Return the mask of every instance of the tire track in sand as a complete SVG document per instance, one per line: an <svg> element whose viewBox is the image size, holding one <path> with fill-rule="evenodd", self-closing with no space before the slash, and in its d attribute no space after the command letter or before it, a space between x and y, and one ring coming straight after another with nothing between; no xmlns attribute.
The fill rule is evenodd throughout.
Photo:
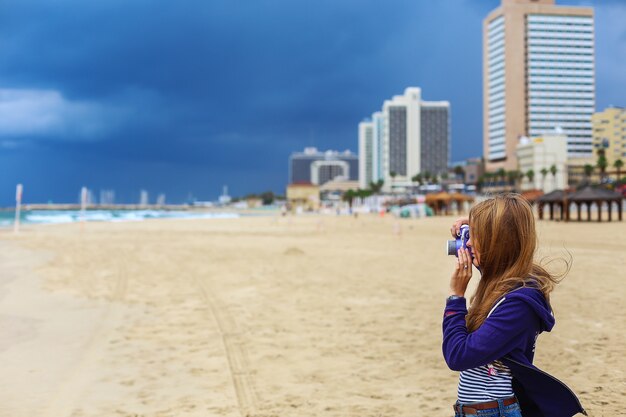
<svg viewBox="0 0 626 417"><path fill-rule="evenodd" d="M242 417L247 417L253 415L257 409L257 401L258 397L255 387L253 378L249 371L250 367L247 350L243 339L243 335L236 322L228 312L228 307L215 296L208 285L197 277L193 276L194 281L199 288L205 301L209 307L212 315L218 327L222 339L222 343L229 366L230 373L237 400L240 413Z"/></svg>
<svg viewBox="0 0 626 417"><path fill-rule="evenodd" d="M115 328L121 319L121 311L115 303L125 300L128 283L128 275L126 271L126 261L122 255L119 259L120 264L118 268L116 280L111 292L110 299L82 350L82 354L74 366L67 374L60 385L51 401L41 415L45 417L68 417L74 414L79 399L86 389L90 376L88 366L97 361L107 344L108 336ZM85 296L90 296L88 292Z"/></svg>

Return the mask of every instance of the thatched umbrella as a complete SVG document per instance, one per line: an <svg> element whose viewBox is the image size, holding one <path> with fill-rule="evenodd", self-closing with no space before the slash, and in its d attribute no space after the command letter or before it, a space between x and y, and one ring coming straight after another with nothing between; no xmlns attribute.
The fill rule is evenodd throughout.
<svg viewBox="0 0 626 417"><path fill-rule="evenodd" d="M427 194L425 198L425 203L432 208L433 212L437 215L443 213L448 215L448 207L451 200L450 194L443 192L438 192L440 193Z"/></svg>

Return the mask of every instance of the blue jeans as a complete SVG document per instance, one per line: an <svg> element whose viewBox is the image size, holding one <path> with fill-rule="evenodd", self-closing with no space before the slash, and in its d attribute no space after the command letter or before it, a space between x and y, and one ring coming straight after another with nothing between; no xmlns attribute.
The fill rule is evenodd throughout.
<svg viewBox="0 0 626 417"><path fill-rule="evenodd" d="M502 400L497 400L499 404L499 407L489 409L481 410L477 410L477 414L465 414L455 413L455 417L475 416L484 417L522 417L521 410L518 403L516 403L506 406L503 405ZM473 403L462 403L463 406L471 407ZM457 400L457 405L460 405Z"/></svg>

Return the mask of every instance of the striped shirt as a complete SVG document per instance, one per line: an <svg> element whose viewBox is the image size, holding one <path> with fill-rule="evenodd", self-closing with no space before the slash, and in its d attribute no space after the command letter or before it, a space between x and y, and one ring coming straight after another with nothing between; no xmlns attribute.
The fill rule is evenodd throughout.
<svg viewBox="0 0 626 417"><path fill-rule="evenodd" d="M458 400L460 403L483 402L512 397L514 394L512 387L512 377L510 369L500 361L495 361L491 363L463 371L460 374L458 389ZM489 312L487 316L488 318L498 306L507 299L503 296Z"/></svg>
<svg viewBox="0 0 626 417"><path fill-rule="evenodd" d="M466 370L461 372L458 388L458 401L461 403L482 402L511 397L514 395L512 388L512 376L509 368L497 360L489 364Z"/></svg>

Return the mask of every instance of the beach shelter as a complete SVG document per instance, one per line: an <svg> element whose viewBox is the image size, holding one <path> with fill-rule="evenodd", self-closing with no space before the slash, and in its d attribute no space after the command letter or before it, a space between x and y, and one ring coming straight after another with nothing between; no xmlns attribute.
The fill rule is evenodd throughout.
<svg viewBox="0 0 626 417"><path fill-rule="evenodd" d="M454 193L450 194L450 198L452 202L456 203L457 209L458 214L461 214L464 210L463 211L464 205L465 202L470 203L470 204L474 202L474 197L464 194L460 193L456 192L458 193Z"/></svg>
<svg viewBox="0 0 626 417"><path fill-rule="evenodd" d="M463 203L468 202L473 202L474 198L465 194L457 193L452 194L445 192L438 192L440 193L427 194L425 198L425 202L433 211L436 215L443 214L447 215L451 210L452 203L456 204L458 213L461 214L463 207Z"/></svg>
<svg viewBox="0 0 626 417"><path fill-rule="evenodd" d="M567 192L563 190L555 190L538 198L537 197L536 201L539 211L539 219L543 220L544 215L544 211L545 205L549 205L550 216L550 220L554 220L554 208L559 206L560 210L560 220L569 220L569 209L565 209L569 207L569 204L567 202Z"/></svg>
<svg viewBox="0 0 626 417"><path fill-rule="evenodd" d="M622 221L623 203L623 197L618 193L608 190L600 188L594 188L590 186L587 186L582 189L573 193L568 196L568 202L576 205L577 209L577 220L581 222L581 209L583 205L586 205L587 211L587 221L591 221L591 208L592 204L596 205L598 214L597 221L602 222L602 206L606 203L608 207L608 220L612 222L612 210L613 204L616 204L618 209L617 211L619 221Z"/></svg>
<svg viewBox="0 0 626 417"><path fill-rule="evenodd" d="M427 194L425 198L425 202L433 211L435 215L446 214L447 216L449 209L449 204L451 200L450 194L443 192L438 192L440 193Z"/></svg>

